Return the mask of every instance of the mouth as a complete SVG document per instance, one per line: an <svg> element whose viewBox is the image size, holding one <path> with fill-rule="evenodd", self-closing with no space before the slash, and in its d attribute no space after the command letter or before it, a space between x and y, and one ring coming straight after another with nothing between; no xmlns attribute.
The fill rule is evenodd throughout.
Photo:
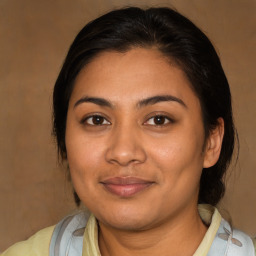
<svg viewBox="0 0 256 256"><path fill-rule="evenodd" d="M107 191L115 195L126 198L133 196L138 193L143 191L153 184L154 184L154 182L145 180L139 178L133 177L113 177L115 178L110 178L100 182L104 187Z"/></svg>

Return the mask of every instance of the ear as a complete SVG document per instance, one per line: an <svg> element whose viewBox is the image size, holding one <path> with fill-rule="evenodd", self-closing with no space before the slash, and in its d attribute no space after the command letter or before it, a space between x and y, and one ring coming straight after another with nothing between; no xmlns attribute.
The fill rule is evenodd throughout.
<svg viewBox="0 0 256 256"><path fill-rule="evenodd" d="M204 168L208 168L214 165L215 165L219 158L222 146L222 144L224 133L224 122L223 118L218 118L218 123L216 127L212 130L211 130L209 135L207 139L207 142L205 146L204 155L204 161L203 166Z"/></svg>

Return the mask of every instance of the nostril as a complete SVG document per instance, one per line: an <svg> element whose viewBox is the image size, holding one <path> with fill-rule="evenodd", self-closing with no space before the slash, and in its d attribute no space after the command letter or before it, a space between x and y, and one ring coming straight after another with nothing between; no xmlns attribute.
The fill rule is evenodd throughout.
<svg viewBox="0 0 256 256"><path fill-rule="evenodd" d="M137 146L135 147L127 147L127 144L126 146L118 147L111 147L107 149L106 154L106 161L109 161L107 162L118 164L122 166L126 166L130 164L138 163L142 163L144 162L146 158L146 154L142 147Z"/></svg>

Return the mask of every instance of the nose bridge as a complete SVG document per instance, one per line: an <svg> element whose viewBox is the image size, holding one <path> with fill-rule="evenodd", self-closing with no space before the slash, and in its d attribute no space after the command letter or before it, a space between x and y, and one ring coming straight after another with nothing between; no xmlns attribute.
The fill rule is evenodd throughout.
<svg viewBox="0 0 256 256"><path fill-rule="evenodd" d="M117 163L123 166L127 165L131 163L140 163L145 161L146 155L143 146L143 142L140 137L139 132L139 127L128 122L122 122L117 125L113 128L106 154L106 160L112 162Z"/></svg>

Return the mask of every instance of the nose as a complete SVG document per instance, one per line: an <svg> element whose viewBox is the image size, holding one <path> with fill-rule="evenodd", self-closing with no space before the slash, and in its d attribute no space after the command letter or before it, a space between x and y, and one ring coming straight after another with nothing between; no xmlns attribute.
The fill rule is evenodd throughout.
<svg viewBox="0 0 256 256"><path fill-rule="evenodd" d="M109 144L107 148L106 155L106 159L108 162L117 164L121 166L127 166L130 164L137 164L145 162L146 158L146 153L143 147L143 141L139 137L139 132L134 129L130 127L126 126L127 127L116 127L112 133Z"/></svg>

